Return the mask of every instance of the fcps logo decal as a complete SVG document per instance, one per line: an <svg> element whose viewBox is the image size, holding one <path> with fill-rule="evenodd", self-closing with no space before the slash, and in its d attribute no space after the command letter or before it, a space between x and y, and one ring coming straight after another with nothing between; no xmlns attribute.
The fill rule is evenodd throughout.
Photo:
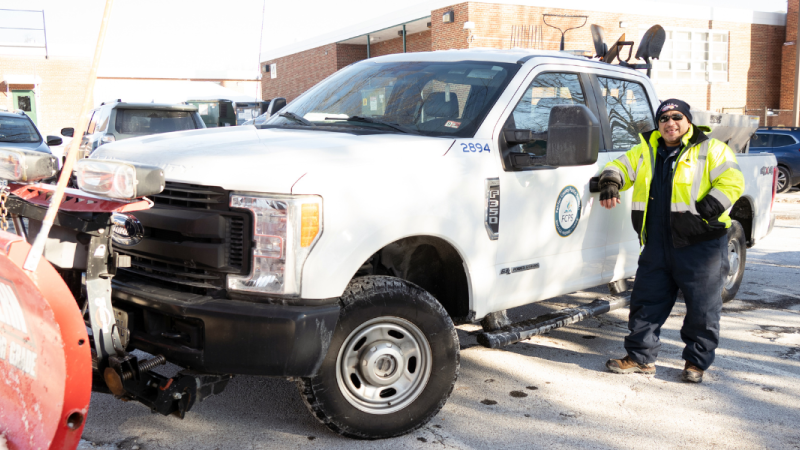
<svg viewBox="0 0 800 450"><path fill-rule="evenodd" d="M560 236L565 237L573 233L579 222L581 210L581 199L577 189L573 186L566 186L560 193L557 200L555 208L555 224L556 230Z"/></svg>

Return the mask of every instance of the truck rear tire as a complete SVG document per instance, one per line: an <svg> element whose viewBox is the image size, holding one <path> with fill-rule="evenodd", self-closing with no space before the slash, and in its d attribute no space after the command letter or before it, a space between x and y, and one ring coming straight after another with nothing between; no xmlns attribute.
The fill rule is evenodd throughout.
<svg viewBox="0 0 800 450"><path fill-rule="evenodd" d="M733 299L737 293L741 283L745 269L746 257L746 241L743 229L740 223L733 219L731 226L727 231L728 247L729 273L723 282L723 286L721 294L723 303L727 302Z"/></svg>
<svg viewBox="0 0 800 450"><path fill-rule="evenodd" d="M297 383L303 399L314 416L333 431L348 437L364 439L380 439L403 435L424 425L442 408L453 389L459 371L459 341L453 322L441 304L426 291L408 281L386 276L366 276L351 281L341 298L342 309L326 356L317 374L310 378L303 378Z"/></svg>

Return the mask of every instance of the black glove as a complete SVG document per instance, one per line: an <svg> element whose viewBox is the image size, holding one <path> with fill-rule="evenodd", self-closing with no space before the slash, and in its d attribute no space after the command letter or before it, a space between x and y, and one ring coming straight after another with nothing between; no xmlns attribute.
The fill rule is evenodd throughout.
<svg viewBox="0 0 800 450"><path fill-rule="evenodd" d="M601 201L605 200L609 200L613 198L620 199L619 191L619 187L617 183L611 182L603 182L600 187L600 199Z"/></svg>
<svg viewBox="0 0 800 450"><path fill-rule="evenodd" d="M707 221L715 220L726 210L723 206L717 199L710 195L708 195L702 200L696 203L696 210L701 217Z"/></svg>

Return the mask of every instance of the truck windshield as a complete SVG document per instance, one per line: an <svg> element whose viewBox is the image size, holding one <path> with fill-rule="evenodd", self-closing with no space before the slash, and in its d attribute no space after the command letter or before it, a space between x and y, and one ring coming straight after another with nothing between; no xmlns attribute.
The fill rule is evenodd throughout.
<svg viewBox="0 0 800 450"><path fill-rule="evenodd" d="M41 138L34 126L27 118L19 117L21 118L4 116L0 118L0 142L19 143L37 143L41 141Z"/></svg>
<svg viewBox="0 0 800 450"><path fill-rule="evenodd" d="M134 135L138 136L201 128L199 124L195 122L192 112L186 111L151 110L117 109L116 115L115 128L117 133Z"/></svg>
<svg viewBox="0 0 800 450"><path fill-rule="evenodd" d="M393 62L385 63L365 62L348 67L318 85L284 109L284 113L270 118L266 125L283 125L320 127L333 125L377 129L388 132L404 132L432 136L471 137L503 90L519 68L518 64L488 62L461 61L457 62Z"/></svg>

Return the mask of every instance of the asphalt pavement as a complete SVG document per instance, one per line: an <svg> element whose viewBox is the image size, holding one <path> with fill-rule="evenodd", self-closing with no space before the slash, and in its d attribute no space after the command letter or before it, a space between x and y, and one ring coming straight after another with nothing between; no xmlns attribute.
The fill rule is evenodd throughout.
<svg viewBox="0 0 800 450"><path fill-rule="evenodd" d="M686 310L678 302L662 331L663 344L655 376L611 374L604 369L606 359L624 356L622 344L626 331L628 309L617 310L496 351L478 345L475 336L481 327L474 325L460 326L461 370L454 392L442 411L426 426L406 436L382 441L357 441L341 437L317 422L305 408L292 381L246 376L235 377L222 395L210 398L191 410L184 420L152 414L142 404L121 402L106 394L94 393L80 449L317 449L383 449L605 448L761 448L800 449L800 242L800 189L778 196L774 209L779 218L771 235L748 250L745 275L737 297L723 307L721 341L716 361L699 386L679 381L683 364L679 331ZM604 286L509 311L513 321L588 302L608 293Z"/></svg>

